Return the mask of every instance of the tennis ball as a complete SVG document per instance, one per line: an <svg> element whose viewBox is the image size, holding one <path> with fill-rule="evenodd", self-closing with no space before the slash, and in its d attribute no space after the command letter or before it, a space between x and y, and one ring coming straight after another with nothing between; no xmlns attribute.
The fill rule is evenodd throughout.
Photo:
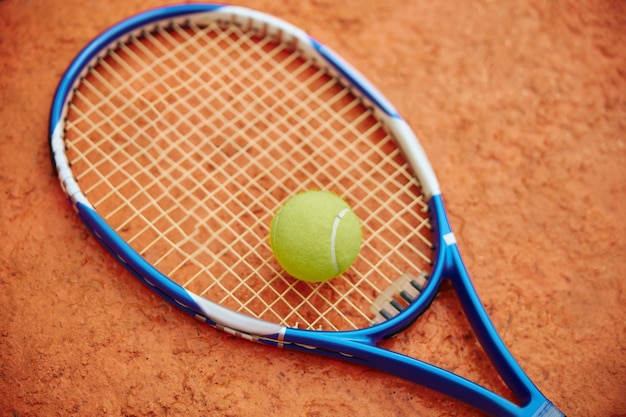
<svg viewBox="0 0 626 417"><path fill-rule="evenodd" d="M287 273L295 278L310 282L322 282L343 274L352 264L358 255L362 239L361 223L348 204L341 198L333 193L322 191L308 191L291 197L275 215L270 226L270 246L278 262Z"/></svg>

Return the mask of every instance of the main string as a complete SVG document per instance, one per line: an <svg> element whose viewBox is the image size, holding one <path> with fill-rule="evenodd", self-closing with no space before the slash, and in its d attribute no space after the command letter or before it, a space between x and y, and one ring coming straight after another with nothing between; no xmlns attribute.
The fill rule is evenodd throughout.
<svg viewBox="0 0 626 417"><path fill-rule="evenodd" d="M421 275L430 268L432 239L425 200L406 162L374 110L354 91L318 61L305 55L288 39L281 39L238 25L223 22L219 24L169 24L130 38L102 55L79 84L70 102L66 124L67 153L78 183L94 207L135 250L167 276L189 290L232 309L272 322L307 329L342 330L367 327L374 317L371 308L376 299L398 279ZM284 273L271 254L268 240L271 217L291 195L310 189L330 190L344 197L362 221L364 241L357 261L344 275L321 285L296 281Z"/></svg>

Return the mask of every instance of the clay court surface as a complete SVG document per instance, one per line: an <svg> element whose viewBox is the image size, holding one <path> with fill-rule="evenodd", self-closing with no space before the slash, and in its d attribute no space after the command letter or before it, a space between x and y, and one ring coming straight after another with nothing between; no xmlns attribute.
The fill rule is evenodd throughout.
<svg viewBox="0 0 626 417"><path fill-rule="evenodd" d="M429 1L321 0L291 1L263 0L237 2L277 16L303 28L359 68L395 105L421 139L438 176L458 243L482 301L507 345L536 385L569 416L626 416L626 3L622 1ZM68 204L51 167L48 150L48 113L55 88L69 62L90 39L119 20L148 8L166 4L160 1L2 0L0 8L0 416L336 416L476 416L480 414L462 404L386 374L338 361L245 342L197 323L153 294L113 259L87 231ZM506 396L508 392L478 347L451 289L445 286L432 307L414 326L389 345L484 384Z"/></svg>

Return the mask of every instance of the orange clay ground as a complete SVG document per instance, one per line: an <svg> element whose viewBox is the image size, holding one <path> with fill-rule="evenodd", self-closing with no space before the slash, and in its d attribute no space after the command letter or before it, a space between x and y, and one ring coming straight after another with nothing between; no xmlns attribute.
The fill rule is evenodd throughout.
<svg viewBox="0 0 626 417"><path fill-rule="evenodd" d="M626 4L622 1L491 1L261 0L239 2L296 23L358 67L392 101L420 136L438 174L459 244L479 293L502 336L531 378L568 416L626 416ZM50 166L47 144L48 111L57 82L72 58L91 38L117 21L144 9L164 4L160 1L2 0L0 10L0 416L337 416L473 416L478 414L462 404L386 374L340 362L244 342L201 325L152 294L108 255L84 228L67 203ZM466 326L452 292L447 287L423 318L396 343L413 340L411 353L491 386L502 387Z"/></svg>

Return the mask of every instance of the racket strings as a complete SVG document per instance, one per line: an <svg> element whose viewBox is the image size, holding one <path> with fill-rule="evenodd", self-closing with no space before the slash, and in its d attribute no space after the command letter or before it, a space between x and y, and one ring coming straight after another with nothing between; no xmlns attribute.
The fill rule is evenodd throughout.
<svg viewBox="0 0 626 417"><path fill-rule="evenodd" d="M430 227L420 189L381 120L354 91L313 60L285 44L235 25L192 25L170 25L132 38L100 58L78 87L69 108L66 135L73 168L80 185L91 202L124 239L159 270L189 290L230 308L266 320L309 329L344 330L368 326L373 317L370 307L380 293L406 272L416 275L428 267L431 256ZM285 275L272 257L267 240L272 215L289 196L308 189L327 189L345 196L363 222L365 242L357 262L344 276L319 286L297 281Z"/></svg>

